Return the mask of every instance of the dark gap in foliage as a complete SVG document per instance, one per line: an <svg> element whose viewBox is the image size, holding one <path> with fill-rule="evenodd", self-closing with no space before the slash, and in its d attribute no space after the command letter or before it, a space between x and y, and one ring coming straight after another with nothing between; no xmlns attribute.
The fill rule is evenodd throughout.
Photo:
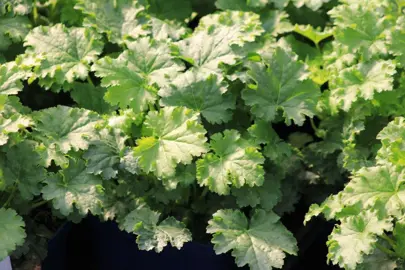
<svg viewBox="0 0 405 270"><path fill-rule="evenodd" d="M190 29L194 30L198 25L201 18L201 16L196 16L191 20L189 21L187 25Z"/></svg>
<svg viewBox="0 0 405 270"><path fill-rule="evenodd" d="M114 57L119 55L118 54L122 52L122 48L117 44L109 42L106 42L104 46L102 54L98 57L101 58L107 55L108 55L113 58L116 58Z"/></svg>
<svg viewBox="0 0 405 270"><path fill-rule="evenodd" d="M56 93L49 90L45 90L38 85L37 81L35 81L29 85L25 81L23 91L19 92L17 96L19 97L22 104L30 108L35 111L35 110L39 110L57 106L58 105L73 106L75 103L70 96L69 93L63 92Z"/></svg>
<svg viewBox="0 0 405 270"><path fill-rule="evenodd" d="M287 256L283 269L286 270L298 270L311 269L324 270L341 269L338 267L326 264L327 247L326 242L333 228L334 224L321 218L316 218L308 223L304 227L303 221L310 204L306 203L304 199L302 199L296 204L294 212L286 214L281 218L281 222L286 226L288 230L292 232L297 240L299 248L298 256Z"/></svg>
<svg viewBox="0 0 405 270"><path fill-rule="evenodd" d="M192 0L192 9L197 13L199 17L202 17L208 14L213 13L217 10L215 5L215 1L211 0Z"/></svg>
<svg viewBox="0 0 405 270"><path fill-rule="evenodd" d="M311 125L310 117L306 117L306 121L305 119L303 126L294 125L296 124L286 125L284 122L272 123L273 128L281 139L286 140L288 140L290 134L297 132L299 132L309 134L313 136L313 137L316 141L320 141L320 139L316 137L315 132ZM320 122L320 120L316 117L314 117L313 120L316 126L318 126Z"/></svg>

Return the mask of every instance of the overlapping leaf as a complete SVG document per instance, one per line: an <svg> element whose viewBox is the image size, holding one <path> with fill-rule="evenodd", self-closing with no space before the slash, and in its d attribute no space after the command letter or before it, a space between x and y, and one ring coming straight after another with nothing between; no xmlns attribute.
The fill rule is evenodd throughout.
<svg viewBox="0 0 405 270"><path fill-rule="evenodd" d="M62 24L58 24L53 26L41 26L37 27L30 32L25 39L24 45L29 47L28 52L33 55L41 59L40 65L35 67L35 75L46 88L51 87L53 83L63 84L65 82L71 83L76 79L86 79L90 68L89 65L97 60L98 56L102 52L103 44L97 34L89 29L83 28L68 28Z"/></svg>
<svg viewBox="0 0 405 270"><path fill-rule="evenodd" d="M264 158L258 150L247 141L243 139L239 133L235 130L226 130L222 133L217 133L211 136L210 147L212 152L208 153L197 161L197 179L200 184L206 186L212 191L222 195L229 194L230 189L230 185L238 188L246 185L251 187L256 186L262 186L264 179L264 170L263 168Z"/></svg>
<svg viewBox="0 0 405 270"><path fill-rule="evenodd" d="M57 165L65 165L68 161L65 155L71 150L77 151L80 150L85 150L88 148L90 139L95 136L95 126L100 120L99 116L95 113L84 109L72 108L64 106L59 106L40 111L33 114L34 121L36 121L34 137L42 144L37 148L43 159L44 165L48 167L51 163L52 159Z"/></svg>
<svg viewBox="0 0 405 270"><path fill-rule="evenodd" d="M277 215L272 212L266 212L263 210L255 210L249 221L244 214L238 210L220 210L213 215L206 232L213 234L212 242L216 253L221 254L233 250L231 254L235 257L236 263L240 267L248 264L252 270L257 270L278 268L282 268L285 256L285 252L291 254L296 254L297 250L296 241L291 233L281 224Z"/></svg>
<svg viewBox="0 0 405 270"><path fill-rule="evenodd" d="M150 111L144 123L142 134L143 137L137 140L137 145L134 149L134 156L138 158L139 165L145 173L153 172L157 177L169 177L174 175L177 163L190 164L194 156L199 156L207 151L205 134L205 130L199 122L199 114L183 107L166 107L157 112Z"/></svg>
<svg viewBox="0 0 405 270"><path fill-rule="evenodd" d="M102 86L108 87L105 97L106 101L114 105L118 105L124 109L129 106L137 112L141 112L147 108L149 104L153 104L157 98L157 89L154 84L161 85L165 85L168 79L176 76L179 71L183 69L182 65L174 61L170 55L170 50L168 44L155 42L147 38L142 38L132 43L128 43L129 50L124 51L117 59L106 57L98 61L93 67L96 75L102 78Z"/></svg>
<svg viewBox="0 0 405 270"><path fill-rule="evenodd" d="M158 94L162 97L161 104L167 106L184 106L198 112L211 123L215 123L228 122L232 116L232 110L235 106L235 98L230 94L226 94L227 89L226 85L222 82L214 75L212 75L207 78L201 77L197 72L186 72L175 79L167 86L161 89Z"/></svg>
<svg viewBox="0 0 405 270"><path fill-rule="evenodd" d="M13 209L0 208L0 237L2 240L0 243L0 260L5 259L11 252L15 250L16 247L23 244L26 237L26 234L24 229L25 225L22 217L17 214Z"/></svg>
<svg viewBox="0 0 405 270"><path fill-rule="evenodd" d="M103 197L102 182L100 177L87 172L85 164L83 160L74 161L70 160L68 167L50 176L45 182L47 185L42 190L44 199L52 202L54 208L60 211L65 217L74 212L75 208L78 210L80 215L86 215L90 212L94 214L99 214L101 211Z"/></svg>
<svg viewBox="0 0 405 270"><path fill-rule="evenodd" d="M301 126L306 116L312 117L315 113L315 107L319 94L319 90L311 80L306 79L308 75L303 64L299 62L292 56L282 49L277 48L274 52L269 62L269 67L259 63L250 63L248 74L253 83L248 84L248 88L242 92L242 97L247 105L251 106L251 111L257 118L272 122L276 117L279 110L283 111L283 115L287 124L291 124L291 121Z"/></svg>
<svg viewBox="0 0 405 270"><path fill-rule="evenodd" d="M161 252L165 246L169 243L174 247L181 249L185 243L191 241L191 234L184 224L171 217L169 217L159 223L160 213L153 211L147 207L139 207L128 214L125 218L123 225L126 231L131 232L137 235L137 242L140 249L149 251L153 249L157 252Z"/></svg>

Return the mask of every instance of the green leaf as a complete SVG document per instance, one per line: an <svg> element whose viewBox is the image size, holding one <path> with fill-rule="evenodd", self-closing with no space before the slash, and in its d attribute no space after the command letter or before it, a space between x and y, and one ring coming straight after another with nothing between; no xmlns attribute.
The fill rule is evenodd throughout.
<svg viewBox="0 0 405 270"><path fill-rule="evenodd" d="M152 14L164 19L175 20L173 19L179 20L183 20L191 16L192 10L192 6L190 0L167 0L163 1L157 0L147 0L148 4L149 4L148 11Z"/></svg>
<svg viewBox="0 0 405 270"><path fill-rule="evenodd" d="M357 266L356 270L393 270L398 269L399 266L394 258L391 257L377 248L372 254L365 256L363 262Z"/></svg>
<svg viewBox="0 0 405 270"><path fill-rule="evenodd" d="M207 78L202 77L196 72L186 72L175 79L167 86L162 88L158 93L162 98L161 104L165 106L183 106L198 112L211 123L216 124L229 121L232 117L232 111L235 107L235 98L230 94L226 94L227 89L225 83L220 81L215 75L212 75Z"/></svg>
<svg viewBox="0 0 405 270"><path fill-rule="evenodd" d="M250 187L244 186L240 188L232 188L232 193L236 198L237 203L240 207L244 207L248 206L255 207L259 206L263 209L267 211L272 210L275 205L280 201L282 195L280 189L281 183L281 179L275 175L270 174L266 174L264 182L262 186L258 187Z"/></svg>
<svg viewBox="0 0 405 270"><path fill-rule="evenodd" d="M0 146L6 144L9 138L9 134L13 133L17 133L20 129L23 129L29 127L33 125L33 122L31 118L27 116L17 113L12 114L9 118L1 113L0 114Z"/></svg>
<svg viewBox="0 0 405 270"><path fill-rule="evenodd" d="M188 29L185 25L181 23L176 21L172 21L162 20L155 18L151 18L149 25L150 25L151 30L151 35L154 39L159 41L170 40L176 41L179 40L188 33L190 29Z"/></svg>
<svg viewBox="0 0 405 270"><path fill-rule="evenodd" d="M320 42L323 40L333 36L333 34L331 30L321 31L318 29L314 29L313 26L309 25L300 25L296 24L294 28L294 31L299 34L311 40L318 47Z"/></svg>
<svg viewBox="0 0 405 270"><path fill-rule="evenodd" d="M295 255L297 254L297 245L294 237L281 223L278 216L272 212L266 212L263 210L255 210L249 222L243 213L238 210L219 210L213 216L207 228L207 233L213 234L212 240L216 254L220 254L225 253L232 249L232 254L236 260L236 264L240 267L248 264L252 270L260 270L276 268L282 268L285 256L284 252Z"/></svg>
<svg viewBox="0 0 405 270"><path fill-rule="evenodd" d="M263 155L268 158L277 165L281 166L288 170L286 164L292 157L294 153L293 147L279 138L277 134L269 123L262 120L257 120L252 126L248 128L249 133L257 144L261 144L265 145L263 151Z"/></svg>
<svg viewBox="0 0 405 270"><path fill-rule="evenodd" d="M258 63L250 63L249 68L248 75L253 82L247 85L250 87L242 92L242 97L246 104L251 107L251 112L258 118L267 121L272 121L276 118L278 110L283 110L286 124L291 124L291 120L298 125L302 125L306 116L312 117L315 113L315 107L320 91L311 80L306 79L308 75L303 64L283 50L278 47L273 54L269 62L269 68L262 64Z"/></svg>
<svg viewBox="0 0 405 270"><path fill-rule="evenodd" d="M64 106L58 106L33 113L33 118L36 123L33 135L41 144L38 148L38 150L42 156L44 164L47 168L53 159L57 165L63 165L68 162L65 156L70 150L76 151L88 149L90 139L95 136L95 126L100 120L99 116L95 113L84 109L72 108Z"/></svg>
<svg viewBox="0 0 405 270"><path fill-rule="evenodd" d="M194 32L203 31L211 32L215 30L221 31L218 33L226 33L230 39L229 41L229 45L238 44L236 45L242 46L246 43L255 41L256 37L260 36L264 31L261 25L260 16L252 12L228 11L218 12L220 13L211 14L207 15L200 19L198 27L197 27ZM226 32L222 32L222 30L227 30Z"/></svg>
<svg viewBox="0 0 405 270"><path fill-rule="evenodd" d="M193 66L192 70L195 70L203 75L217 74L217 76L221 77L221 70L219 66L220 63L231 65L235 63L238 56L233 50L231 45L235 44L242 45L248 42L254 41L255 37L263 32L263 30L260 25L259 16L251 13L225 13L227 12L203 17L199 26L192 36L178 42L177 47L178 53L180 57L188 62ZM247 19L246 25L244 19Z"/></svg>
<svg viewBox="0 0 405 270"><path fill-rule="evenodd" d="M176 167L176 172L175 176L167 178L168 179L162 179L163 184L167 190L174 190L180 186L181 186L185 187L190 185L195 182L196 178L196 167L194 163L193 164L187 165L183 165L181 164Z"/></svg>
<svg viewBox="0 0 405 270"><path fill-rule="evenodd" d="M125 147L125 142L127 138L120 130L115 129L109 130L106 128L98 132L98 138L90 143L88 150L84 153L83 158L88 160L87 167L87 172L97 175L101 175L104 179L108 179L115 178L118 173L118 167L120 160L124 153Z"/></svg>
<svg viewBox="0 0 405 270"><path fill-rule="evenodd" d="M81 107L90 110L94 111L100 114L108 113L112 111L113 107L106 102L103 98L106 92L105 88L99 86L95 87L88 83L82 83L76 82L71 84L72 88L70 94L73 100Z"/></svg>
<svg viewBox="0 0 405 270"><path fill-rule="evenodd" d="M390 60L378 60L380 61L362 62L354 66L346 68L340 71L337 78L331 86L331 93L329 101L332 107L337 108L341 108L345 111L349 111L353 104L360 97L367 100L371 100L376 92L390 91L393 90L394 75L396 72L394 63Z"/></svg>
<svg viewBox="0 0 405 270"><path fill-rule="evenodd" d="M30 21L27 17L23 16L15 16L15 17L7 15L8 16L0 16L0 51L6 50L11 43L21 42L25 37L28 33L31 27ZM0 7L1 9L1 4Z"/></svg>
<svg viewBox="0 0 405 270"><path fill-rule="evenodd" d="M8 62L8 63L1 65L0 66L0 95L14 95L21 91L22 91L23 87L21 80L25 78L26 74L18 68L18 66L12 62Z"/></svg>
<svg viewBox="0 0 405 270"><path fill-rule="evenodd" d="M32 141L26 140L16 145L8 148L5 154L0 152L0 183L4 182L8 186L16 185L21 197L26 200L32 200L36 196L40 194L40 185L46 178L46 172L43 167L38 166L41 162L40 157L34 150L35 145Z"/></svg>
<svg viewBox="0 0 405 270"><path fill-rule="evenodd" d="M392 230L392 224L390 219L385 219L379 220L377 212L368 210L359 214L361 215L344 218L339 226L334 228L327 243L329 249L328 260L331 260L335 264L337 264L341 267L347 269L356 269L356 265L363 262L363 258L364 256L372 253L375 248L375 245L377 241L377 235L381 235L386 231Z"/></svg>
<svg viewBox="0 0 405 270"><path fill-rule="evenodd" d="M206 140L205 136L206 131L199 122L199 114L182 107L165 107L158 112L150 111L145 120L142 131L142 137L136 141L137 145L134 149L134 156L138 158L139 165L145 173L153 172L157 177L169 177L175 175L175 169L178 163L191 164L193 156L199 156L203 153L207 152Z"/></svg>
<svg viewBox="0 0 405 270"><path fill-rule="evenodd" d="M26 235L24 228L25 226L24 222L21 216L20 216L12 209L0 208L0 239L3 239L0 243L0 260L3 260L15 250L17 246L21 246L24 242Z"/></svg>
<svg viewBox="0 0 405 270"><path fill-rule="evenodd" d="M143 207L134 210L128 214L125 218L123 225L126 231L131 232L137 235L137 242L140 249L149 251L153 249L158 253L162 251L165 246L169 243L174 247L181 249L185 243L191 241L191 234L184 224L171 217L167 218L159 223L160 214L151 210L147 207Z"/></svg>
<svg viewBox="0 0 405 270"><path fill-rule="evenodd" d="M405 119L402 117L397 117L391 122L377 135L377 139L381 140L382 146L377 154L377 162L381 164L389 163L402 166L405 166L405 155L403 150L405 146L404 144L405 132Z"/></svg>
<svg viewBox="0 0 405 270"><path fill-rule="evenodd" d="M399 217L403 215L403 206L405 203L405 185L402 184L405 182L404 171L398 171L395 167L375 166L376 167L363 168L358 171L342 192L342 200L345 205L351 205L359 202L362 204L362 208L374 207L379 200L382 203L388 215Z"/></svg>
<svg viewBox="0 0 405 270"><path fill-rule="evenodd" d="M79 0L75 8L83 12L86 16L82 26L94 28L98 32L107 34L109 41L115 43L122 44L125 39L135 39L149 32L145 29L145 18L143 14L144 7L138 5L136 1L128 0L119 0L115 1L105 0Z"/></svg>
<svg viewBox="0 0 405 270"><path fill-rule="evenodd" d="M289 16L286 12L277 10L266 10L262 12L261 13L261 20L263 29L264 29L266 34L270 34L275 37L279 35L280 34L286 33L292 31L293 27L289 20Z"/></svg>
<svg viewBox="0 0 405 270"><path fill-rule="evenodd" d="M348 46L349 51L360 51L365 59L370 59L373 55L386 54L388 50L387 49L386 31L387 23L385 19L380 17L378 13L373 9L368 10L366 5L339 5L329 12L329 14L334 20L336 26L334 35L337 41L347 46Z"/></svg>
<svg viewBox="0 0 405 270"><path fill-rule="evenodd" d="M103 48L103 44L99 40L100 38L91 30L84 28L68 28L61 24L58 24L51 27L45 26L40 26L33 29L26 37L24 45L28 47L27 51L31 54L40 57L41 61L40 65L35 68L35 75L40 80L40 84L49 89L54 82L61 85L65 82L71 83L76 79L86 79L90 68L90 64L96 61Z"/></svg>
<svg viewBox="0 0 405 270"><path fill-rule="evenodd" d="M158 89L153 85L156 84L161 86L166 84L169 79L174 78L183 67L183 66L172 59L168 45L164 43L158 43L153 41L148 38L142 38L132 43L128 43L129 50L124 51L116 60L109 57L105 57L97 62L91 70L95 71L97 76L102 78L101 86L108 87L105 97L106 101L113 105L118 105L124 109L129 106L137 112L143 111L156 101Z"/></svg>
<svg viewBox="0 0 405 270"><path fill-rule="evenodd" d="M210 147L213 153L208 153L196 162L197 166L197 180L201 186L206 186L212 191L222 195L229 194L230 189L229 185L239 188L245 185L251 186L262 186L264 179L264 170L263 168L264 158L258 150L258 149L242 138L240 134L235 130L226 130L222 133L216 133L210 137Z"/></svg>
<svg viewBox="0 0 405 270"><path fill-rule="evenodd" d="M85 162L80 159L76 161L70 160L69 165L66 169L61 170L57 173L50 176L45 182L47 185L42 190L44 199L52 202L54 208L60 211L65 217L74 212L74 207L78 210L80 215L85 216L90 212L93 214L100 214L103 199L102 180L97 176L87 173Z"/></svg>

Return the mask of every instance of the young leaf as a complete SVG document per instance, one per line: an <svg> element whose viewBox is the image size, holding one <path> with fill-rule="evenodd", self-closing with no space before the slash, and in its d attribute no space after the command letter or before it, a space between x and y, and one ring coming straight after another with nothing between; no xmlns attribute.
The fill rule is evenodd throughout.
<svg viewBox="0 0 405 270"><path fill-rule="evenodd" d="M199 156L208 150L206 145L205 130L199 122L199 114L182 107L164 107L159 113L153 111L149 112L144 123L142 131L142 138L137 140L137 145L134 149L134 156L138 158L139 165L145 173L153 172L157 177L169 177L175 175L175 169L178 163L191 164L193 156Z"/></svg>
<svg viewBox="0 0 405 270"><path fill-rule="evenodd" d="M140 6L137 1L127 0L119 0L115 1L105 0L79 0L75 8L83 12L86 16L82 26L94 28L98 33L106 33L110 42L122 44L126 38L130 38L134 39L139 37L148 33L148 31L144 29L145 19L144 15L142 14L144 7Z"/></svg>
<svg viewBox="0 0 405 270"><path fill-rule="evenodd" d="M85 150L88 148L90 139L95 136L95 125L101 120L96 113L83 109L71 108L64 106L58 106L33 113L33 118L36 123L33 135L41 144L38 148L39 153L42 155L45 167L50 166L51 161L54 160L57 165L62 165L66 164L67 160L64 156L71 150L77 151L80 150Z"/></svg>
<svg viewBox="0 0 405 270"><path fill-rule="evenodd" d="M207 233L213 234L212 241L216 254L221 254L227 252L232 249L232 254L235 258L236 264L240 267L248 264L252 270L270 270L274 268L282 268L285 256L285 252L293 255L297 255L297 243L293 236L281 223L278 216L272 212L266 212L263 210L255 210L249 222L243 213L238 210L219 210L213 216L207 228Z"/></svg>
<svg viewBox="0 0 405 270"><path fill-rule="evenodd" d="M106 128L98 132L98 140L92 141L87 151L84 153L83 158L88 160L87 167L87 172L97 175L102 175L103 178L108 180L117 176L118 172L118 167L121 158L124 153L125 146L125 142L127 138L120 130L113 129L109 130Z"/></svg>
<svg viewBox="0 0 405 270"><path fill-rule="evenodd" d="M363 262L363 258L364 256L372 253L375 247L377 240L377 235L381 235L386 231L392 231L392 224L390 219L379 219L378 214L374 211L367 210L369 211L362 212L360 215L344 218L339 226L334 228L327 243L329 249L328 260L331 260L334 264L338 264L340 267L351 270L356 269L357 264Z"/></svg>
<svg viewBox="0 0 405 270"><path fill-rule="evenodd" d="M405 203L405 185L403 185L405 178L403 171L399 171L394 167L377 166L375 167L363 168L357 172L351 181L350 181L342 192L342 200L344 204L351 205L360 202L364 209L375 206L379 200L383 205L387 214L398 217L403 216L403 206Z"/></svg>
<svg viewBox="0 0 405 270"><path fill-rule="evenodd" d="M132 232L137 235L137 242L140 249L149 251L153 249L158 253L162 251L165 246L169 243L174 247L181 249L185 243L191 241L191 234L184 224L171 217L167 218L159 223L160 214L151 210L147 207L142 208L136 209L129 213L125 219L123 226L127 232Z"/></svg>
<svg viewBox="0 0 405 270"><path fill-rule="evenodd" d="M12 253L11 252L15 250L17 246L23 245L26 234L24 229L25 225L22 217L17 214L13 209L0 208L0 240L1 238L0 245L0 262Z"/></svg>
<svg viewBox="0 0 405 270"><path fill-rule="evenodd" d="M20 70L17 65L12 62L8 62L10 63L0 65L0 95L12 95L16 94L21 91L22 91L23 87L21 80L25 77L25 73Z"/></svg>
<svg viewBox="0 0 405 270"><path fill-rule="evenodd" d="M230 94L224 94L227 90L225 83L220 80L214 75L212 75L207 78L202 77L197 73L192 71L182 74L175 79L167 86L162 88L158 93L162 98L161 104L165 106L183 106L201 113L203 117L207 119L207 121L214 124L217 123L228 122L232 117L232 112L231 110L235 108L235 98Z"/></svg>
<svg viewBox="0 0 405 270"><path fill-rule="evenodd" d="M154 42L148 38L142 38L132 43L128 43L129 50L124 51L117 59L113 59L107 56L99 60L91 69L95 71L97 76L102 78L101 86L108 87L105 97L106 101L113 105L118 105L125 110L129 106L136 112L140 112L145 110L149 104L153 104L157 98L157 88L152 84L165 85L168 79L176 76L179 71L183 69L182 65L174 61L170 55L170 50L168 44Z"/></svg>
<svg viewBox="0 0 405 270"><path fill-rule="evenodd" d="M332 107L337 108L341 108L345 111L349 111L355 101L360 97L361 97L367 100L371 100L376 92L390 91L393 90L394 75L396 72L394 63L390 60L378 60L380 61L363 62L351 67L341 70L333 84L331 86L331 93L329 102Z"/></svg>
<svg viewBox="0 0 405 270"><path fill-rule="evenodd" d="M97 214L101 213L101 209L103 197L102 185L102 181L100 177L87 173L85 162L80 159L76 161L70 160L68 167L50 176L45 182L47 185L42 190L44 199L52 202L54 208L60 211L65 217L74 212L74 207L78 210L80 215L85 216L90 212L93 214Z"/></svg>
<svg viewBox="0 0 405 270"><path fill-rule="evenodd" d="M303 64L299 62L292 56L282 49L277 48L274 52L269 62L269 68L262 64L258 63L250 63L249 68L248 75L253 82L247 86L250 87L242 92L242 97L246 104L251 107L251 112L258 118L268 121L272 121L276 118L278 110L283 110L286 124L291 124L291 119L298 125L302 125L306 116L312 117L315 113L315 107L320 91L311 80L306 79L308 75Z"/></svg>
<svg viewBox="0 0 405 270"><path fill-rule="evenodd" d="M206 186L212 191L222 195L229 194L230 189L229 185L239 188L245 185L251 186L262 186L264 179L264 170L262 166L264 162L263 157L256 147L251 146L248 142L241 138L241 135L235 130L225 130L223 134L217 133L211 136L210 147L213 153L208 153L196 162L197 166L197 180L201 186Z"/></svg>
<svg viewBox="0 0 405 270"><path fill-rule="evenodd" d="M21 42L28 33L30 28L31 28L31 24L28 18L24 16L16 16L14 17L9 15L3 16L0 15L0 50L6 50L11 43L17 42ZM1 2L0 7L1 9Z"/></svg>
<svg viewBox="0 0 405 270"><path fill-rule="evenodd" d="M7 187L8 186L16 185L21 197L26 200L32 200L36 196L40 194L40 185L46 178L46 172L43 167L39 166L41 161L39 155L34 150L35 144L31 141L26 140L18 144L7 149L7 152L3 155L0 151L0 183L4 181Z"/></svg>

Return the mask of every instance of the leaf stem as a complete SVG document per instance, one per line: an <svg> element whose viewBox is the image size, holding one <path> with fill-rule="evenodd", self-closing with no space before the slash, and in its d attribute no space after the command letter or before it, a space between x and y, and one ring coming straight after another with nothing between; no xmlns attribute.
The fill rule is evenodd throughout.
<svg viewBox="0 0 405 270"><path fill-rule="evenodd" d="M395 243L393 239L392 239L384 233L381 235L380 236L381 238L387 241L390 245L390 246L394 248L395 247Z"/></svg>
<svg viewBox="0 0 405 270"><path fill-rule="evenodd" d="M396 257L398 257L396 253L393 251L377 243L376 242L376 247L381 251L385 253L389 256Z"/></svg>
<svg viewBox="0 0 405 270"><path fill-rule="evenodd" d="M3 207L6 208L11 202L15 194L17 188L16 185L14 185L10 194L7 200L4 204Z"/></svg>
<svg viewBox="0 0 405 270"><path fill-rule="evenodd" d="M34 24L37 25L38 17L37 1L38 0L34 0L33 7L33 12L32 10Z"/></svg>
<svg viewBox="0 0 405 270"><path fill-rule="evenodd" d="M90 76L90 74L88 74L87 78L87 82L94 87L95 87L95 85L93 81Z"/></svg>
<svg viewBox="0 0 405 270"><path fill-rule="evenodd" d="M31 209L31 210L41 206L49 202L45 200L42 200L36 203L32 204Z"/></svg>
<svg viewBox="0 0 405 270"><path fill-rule="evenodd" d="M315 135L317 133L318 129L315 124L313 118L310 118L310 123L312 128L315 132Z"/></svg>
<svg viewBox="0 0 405 270"><path fill-rule="evenodd" d="M207 187L204 187L203 191L199 197L200 201L201 200L205 197L208 192L209 191Z"/></svg>

